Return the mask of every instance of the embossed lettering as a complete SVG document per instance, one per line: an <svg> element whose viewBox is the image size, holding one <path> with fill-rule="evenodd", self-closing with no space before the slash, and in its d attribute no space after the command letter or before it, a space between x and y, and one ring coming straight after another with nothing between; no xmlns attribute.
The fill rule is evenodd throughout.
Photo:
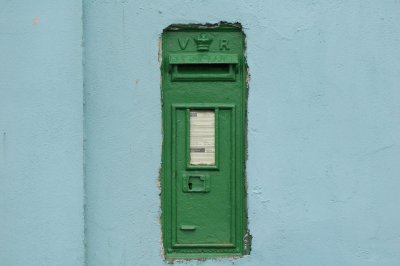
<svg viewBox="0 0 400 266"><path fill-rule="evenodd" d="M230 50L230 48L228 46L228 40L224 39L221 39L220 42L220 50Z"/></svg>
<svg viewBox="0 0 400 266"><path fill-rule="evenodd" d="M185 50L188 44L189 40L189 38L185 38L183 41L179 38L178 37L178 42L181 49L181 50Z"/></svg>

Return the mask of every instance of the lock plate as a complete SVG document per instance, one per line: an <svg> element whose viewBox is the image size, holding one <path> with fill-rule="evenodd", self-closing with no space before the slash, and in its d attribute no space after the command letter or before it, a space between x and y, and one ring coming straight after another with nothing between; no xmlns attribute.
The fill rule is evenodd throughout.
<svg viewBox="0 0 400 266"><path fill-rule="evenodd" d="M210 191L210 177L209 175L199 174L184 174L182 180L182 188L183 192L188 193L206 193Z"/></svg>

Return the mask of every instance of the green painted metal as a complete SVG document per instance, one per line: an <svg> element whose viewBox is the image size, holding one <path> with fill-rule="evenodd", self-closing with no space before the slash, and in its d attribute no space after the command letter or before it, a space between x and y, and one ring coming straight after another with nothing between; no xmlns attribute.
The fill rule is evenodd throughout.
<svg viewBox="0 0 400 266"><path fill-rule="evenodd" d="M191 258L208 258L222 256L241 256L245 253L246 211L245 186L245 143L247 91L246 86L246 67L244 57L244 34L239 26L230 24L221 24L217 25L174 25L167 28L163 34L162 89L164 138L163 142L162 201L163 240L166 259ZM208 110L215 112L215 165L190 165L190 111Z"/></svg>

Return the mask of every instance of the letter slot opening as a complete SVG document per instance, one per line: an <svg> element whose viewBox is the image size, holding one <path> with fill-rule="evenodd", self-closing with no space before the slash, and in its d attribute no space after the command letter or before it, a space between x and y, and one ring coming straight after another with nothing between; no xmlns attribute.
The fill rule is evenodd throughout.
<svg viewBox="0 0 400 266"><path fill-rule="evenodd" d="M172 81L236 81L236 73L238 69L238 59L237 55L231 54L198 54L194 55L190 54L182 54L178 55L171 55L169 59L171 78Z"/></svg>
<svg viewBox="0 0 400 266"><path fill-rule="evenodd" d="M172 81L236 81L235 65L231 64L178 64L176 65L172 65L172 74L171 72Z"/></svg>
<svg viewBox="0 0 400 266"><path fill-rule="evenodd" d="M207 74L205 75L214 74L229 74L230 72L230 68L233 66L229 64L179 64L181 65L176 65L177 72L180 74L192 75Z"/></svg>

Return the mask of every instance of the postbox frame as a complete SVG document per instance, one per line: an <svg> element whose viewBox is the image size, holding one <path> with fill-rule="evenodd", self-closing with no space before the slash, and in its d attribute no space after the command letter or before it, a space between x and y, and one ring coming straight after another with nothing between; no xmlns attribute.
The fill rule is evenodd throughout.
<svg viewBox="0 0 400 266"><path fill-rule="evenodd" d="M246 142L247 78L247 68L244 56L244 34L239 24L222 23L215 25L172 25L164 30L162 40L163 44L162 51L162 63L161 68L162 78L163 134L163 149L161 178L163 243L165 258L170 259L197 259L219 257L232 257L245 255L249 249L248 245L245 176ZM222 110L230 110L232 114L231 131L236 140L233 146L232 172L233 176L234 198L232 204L234 221L231 228L234 232L233 243L217 244L177 244L173 226L177 227L176 218L173 214L176 203L174 197L177 189L174 185L178 174L174 166L175 143L176 127L172 125L175 123L177 110L182 110L186 112L186 124L190 120L189 113L191 109L202 110L215 110L215 165L209 166L200 166L190 165L190 158L186 158L186 170L191 171L195 174L204 171L219 171L220 153L218 146L219 140L218 113ZM230 65L228 76L204 76L200 78L173 76L173 65L186 58L173 58L174 54L168 53L164 46L168 32L200 32L217 34L221 32L238 32L243 36L241 40L243 49L237 56L219 57L229 64L235 64L235 69ZM187 103L177 102L164 92L172 82L187 82L198 83L205 82L209 84L213 82L238 82L238 86L242 88L240 101L232 103L222 102L208 102L203 100L197 101L189 98ZM189 145L188 128L185 141L187 149ZM190 152L186 150L186 157ZM231 75L234 70L234 76Z"/></svg>

